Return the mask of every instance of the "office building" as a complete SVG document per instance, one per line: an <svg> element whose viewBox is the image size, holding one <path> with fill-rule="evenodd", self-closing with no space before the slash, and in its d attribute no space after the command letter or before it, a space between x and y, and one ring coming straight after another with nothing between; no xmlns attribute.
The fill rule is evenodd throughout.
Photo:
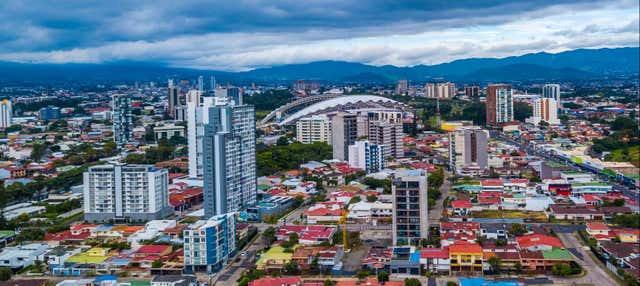
<svg viewBox="0 0 640 286"><path fill-rule="evenodd" d="M455 84L450 82L441 82L437 83L429 83L425 85L425 97L430 98L435 98L446 99L451 98L456 95L456 91Z"/></svg>
<svg viewBox="0 0 640 286"><path fill-rule="evenodd" d="M427 83L425 86L424 96L428 98L436 98L436 87L435 83Z"/></svg>
<svg viewBox="0 0 640 286"><path fill-rule="evenodd" d="M171 78L168 82L167 97L168 95L168 112L167 112L170 118L176 119L177 116L176 111L178 107L182 106L182 102L180 100L180 94L178 88L174 84L173 80Z"/></svg>
<svg viewBox="0 0 640 286"><path fill-rule="evenodd" d="M333 117L331 125L332 127L332 136L333 158L344 161L348 159L348 147L356 142L358 133L357 128L357 115L348 113L340 112Z"/></svg>
<svg viewBox="0 0 640 286"><path fill-rule="evenodd" d="M200 220L187 226L183 231L184 245L184 273L192 273L205 271L210 274L218 271L223 268L236 253L236 213L228 213L214 216L206 220Z"/></svg>
<svg viewBox="0 0 640 286"><path fill-rule="evenodd" d="M133 122L131 110L131 100L129 96L124 94L117 94L112 96L113 112L113 134L115 143L120 147L132 142L133 136Z"/></svg>
<svg viewBox="0 0 640 286"><path fill-rule="evenodd" d="M551 98L555 100L557 107L555 108L560 108L561 95L560 94L560 85L558 84L544 84L542 88L542 98Z"/></svg>
<svg viewBox="0 0 640 286"><path fill-rule="evenodd" d="M297 81L293 83L293 90L299 92L310 91L317 90L321 87L320 86L319 82L315 81L311 81L297 80Z"/></svg>
<svg viewBox="0 0 640 286"><path fill-rule="evenodd" d="M234 87L229 87L225 88L216 88L215 91L215 96L219 98L227 98L232 104L237 105L243 105L243 92L240 88Z"/></svg>
<svg viewBox="0 0 640 286"><path fill-rule="evenodd" d="M465 96L469 98L479 97L481 93L480 87L478 86L466 86L465 89Z"/></svg>
<svg viewBox="0 0 640 286"><path fill-rule="evenodd" d="M161 126L157 126L153 128L154 133L156 142L161 139L170 139L174 137L180 137L185 138L185 127L180 125L169 124L167 125Z"/></svg>
<svg viewBox="0 0 640 286"><path fill-rule="evenodd" d="M527 119L528 122L537 125L544 121L551 125L558 125L560 122L558 118L558 112L556 100L552 98L538 98L533 101L533 116Z"/></svg>
<svg viewBox="0 0 640 286"><path fill-rule="evenodd" d="M166 169L157 168L152 165L109 164L89 167L84 173L83 181L84 185L84 220L92 222L126 221L139 222L162 218L171 214L173 210L168 201L168 173Z"/></svg>
<svg viewBox="0 0 640 286"><path fill-rule="evenodd" d="M401 95L405 95L407 93L408 89L408 81L406 80L398 80L396 85L395 94Z"/></svg>
<svg viewBox="0 0 640 286"><path fill-rule="evenodd" d="M450 138L450 154L449 158L451 167L455 168L456 171L466 167L476 167L482 169L488 168L488 143L489 133L488 131L477 126L467 126L458 128L449 134Z"/></svg>
<svg viewBox="0 0 640 286"><path fill-rule="evenodd" d="M214 99L214 103L204 103L207 107L203 113L202 158L202 169L204 181L204 208L206 217L232 212L240 211L256 204L257 187L256 183L255 132L255 111L253 106L247 105L236 105L233 98L223 98L217 96L213 98L205 98L206 102ZM238 102L243 102L240 98Z"/></svg>
<svg viewBox="0 0 640 286"><path fill-rule="evenodd" d="M385 158L384 153L385 146L383 145L373 144L366 140L357 141L357 142L349 147L349 157L348 162L350 167L362 169L369 173L381 171L384 167Z"/></svg>
<svg viewBox="0 0 640 286"><path fill-rule="evenodd" d="M39 119L42 120L56 120L61 118L61 111L59 107L52 106L48 106L40 109L39 110Z"/></svg>
<svg viewBox="0 0 640 286"><path fill-rule="evenodd" d="M0 103L0 128L4 128L8 127L12 125L12 104L11 100L7 99L3 99Z"/></svg>
<svg viewBox="0 0 640 286"><path fill-rule="evenodd" d="M428 196L427 192L428 186L426 171L417 169L411 170L398 171L392 181L392 196L394 200L392 212L392 233L393 245L406 245L419 246L422 239L428 239L429 230L428 213Z"/></svg>
<svg viewBox="0 0 640 286"><path fill-rule="evenodd" d="M324 142L330 145L332 141L331 132L331 121L325 116L312 116L299 119L296 123L296 140L304 144L308 144L316 142Z"/></svg>
<svg viewBox="0 0 640 286"><path fill-rule="evenodd" d="M511 85L501 84L496 85L488 85L486 92L486 121L488 125L501 125L505 123L514 121L513 106L513 97Z"/></svg>
<svg viewBox="0 0 640 286"><path fill-rule="evenodd" d="M403 132L402 123L395 123L384 120L373 120L369 122L369 126L368 139L371 143L385 146L384 151L384 158L400 158L404 157L403 140L404 136Z"/></svg>

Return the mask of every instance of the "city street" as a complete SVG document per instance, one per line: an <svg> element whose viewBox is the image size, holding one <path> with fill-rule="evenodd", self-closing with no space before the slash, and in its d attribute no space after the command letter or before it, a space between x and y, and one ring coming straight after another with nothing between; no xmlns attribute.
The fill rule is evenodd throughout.
<svg viewBox="0 0 640 286"><path fill-rule="evenodd" d="M587 273L584 277L566 279L558 278L554 278L554 281L558 283L588 283L600 286L610 286L618 285L616 281L609 276L604 269L604 265L598 261L595 261L590 254L590 250L586 249L578 240L574 232L562 232L556 231L557 235L568 250L576 257L576 261L580 264Z"/></svg>
<svg viewBox="0 0 640 286"><path fill-rule="evenodd" d="M449 196L450 186L451 188L451 182L447 179L452 176L451 172L445 169L444 174L444 179L443 183L440 187L441 196L436 202L433 208L429 210L429 226L439 225L442 215L444 207L443 204L444 200Z"/></svg>

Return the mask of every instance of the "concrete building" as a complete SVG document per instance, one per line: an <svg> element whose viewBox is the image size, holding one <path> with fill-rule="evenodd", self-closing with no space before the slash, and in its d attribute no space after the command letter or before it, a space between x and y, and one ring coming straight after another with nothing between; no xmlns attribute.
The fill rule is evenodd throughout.
<svg viewBox="0 0 640 286"><path fill-rule="evenodd" d="M61 111L59 107L52 106L48 106L40 109L39 110L39 119L42 120L56 120L61 118Z"/></svg>
<svg viewBox="0 0 640 286"><path fill-rule="evenodd" d="M332 136L331 121L325 116L312 116L308 117L302 118L296 122L296 140L304 144L308 144L316 142L324 142L331 145L332 140Z"/></svg>
<svg viewBox="0 0 640 286"><path fill-rule="evenodd" d="M370 173L381 171L384 167L385 158L384 153L385 146L371 143L366 140L361 141L356 141L354 145L349 146L349 158L348 160L349 166L362 169Z"/></svg>
<svg viewBox="0 0 640 286"><path fill-rule="evenodd" d="M128 95L122 94L117 94L112 96L113 112L113 132L114 140L117 145L121 147L131 142L133 138L133 122L131 110L131 99Z"/></svg>
<svg viewBox="0 0 640 286"><path fill-rule="evenodd" d="M557 109L560 108L561 95L560 92L560 85L558 84L544 84L542 88L542 98L551 98L555 100L557 106L556 107Z"/></svg>
<svg viewBox="0 0 640 286"><path fill-rule="evenodd" d="M558 117L558 106L556 100L552 98L538 98L533 101L533 116L527 119L527 122L537 125L544 121L551 125L556 125L560 124Z"/></svg>
<svg viewBox="0 0 640 286"><path fill-rule="evenodd" d="M392 196L394 199L392 221L392 236L394 245L411 245L416 246L420 245L422 239L427 239L429 234L428 211L428 198L427 191L428 187L427 172L423 170L407 170L398 172L392 182Z"/></svg>
<svg viewBox="0 0 640 286"><path fill-rule="evenodd" d="M184 126L169 124L170 125L158 126L154 127L153 129L156 141L160 140L161 139L169 139L175 136L184 137L186 136L185 132L185 128Z"/></svg>
<svg viewBox="0 0 640 286"><path fill-rule="evenodd" d="M403 140L404 136L402 131L402 123L394 123L382 120L378 120L376 121L369 121L369 126L368 139L372 144L383 145L385 146L384 151L384 157L400 158L404 157Z"/></svg>
<svg viewBox="0 0 640 286"><path fill-rule="evenodd" d="M455 96L456 92L455 84L450 82L440 82L438 83L429 83L425 85L425 97L430 98L435 98L446 99Z"/></svg>
<svg viewBox="0 0 640 286"><path fill-rule="evenodd" d="M10 247L5 247L0 254L0 267L16 270L22 269L29 266L33 264L37 258L45 253L49 248L48 243L32 243L30 244L24 244L16 246Z"/></svg>
<svg viewBox="0 0 640 286"><path fill-rule="evenodd" d="M486 94L486 121L488 125L501 125L504 123L510 122L514 120L513 107L513 95L511 85L503 84L496 85L491 85L487 87Z"/></svg>
<svg viewBox="0 0 640 286"><path fill-rule="evenodd" d="M348 160L348 147L356 142L358 133L357 128L357 115L353 114L340 112L332 118L332 136L333 158L344 161L344 160Z"/></svg>
<svg viewBox="0 0 640 286"><path fill-rule="evenodd" d="M450 155L449 157L451 166L458 170L467 167L477 167L483 169L488 168L488 143L489 133L488 131L477 126L469 126L467 127L461 127L452 132L449 133L450 139Z"/></svg>
<svg viewBox="0 0 640 286"><path fill-rule="evenodd" d="M479 86L466 86L464 90L465 90L465 96L469 97L470 98L479 97L481 93L481 90Z"/></svg>
<svg viewBox="0 0 640 286"><path fill-rule="evenodd" d="M236 231L236 213L229 213L220 215L214 216L206 220L200 220L188 226L183 230L184 244L184 272L191 273L205 271L208 273L212 273L216 272L226 265L231 257L236 253L236 243L235 239Z"/></svg>
<svg viewBox="0 0 640 286"><path fill-rule="evenodd" d="M235 102L242 102L242 99L225 98L216 96L215 98L205 98L205 101L214 100L214 103L205 103L206 108L203 114L202 157L202 172L204 180L204 208L206 217L223 214L230 212L240 211L256 204L257 187L256 182L256 163L255 111L252 105L236 105Z"/></svg>
<svg viewBox="0 0 640 286"><path fill-rule="evenodd" d="M94 222L123 221L130 221L141 222L165 217L172 212L168 199L168 173L166 169L160 169L150 165L109 164L90 167L84 174L84 220Z"/></svg>
<svg viewBox="0 0 640 286"><path fill-rule="evenodd" d="M173 81L171 78L168 82L167 96L168 98L168 108L167 112L170 118L176 119L177 117L176 109L181 106L183 105L183 104L180 99L180 95L178 87L175 86Z"/></svg>
<svg viewBox="0 0 640 286"><path fill-rule="evenodd" d="M405 95L407 93L408 89L408 81L406 80L398 80L396 85L395 94L401 95Z"/></svg>
<svg viewBox="0 0 640 286"><path fill-rule="evenodd" d="M0 103L0 128L4 128L8 127L12 125L12 104L11 100L7 99L3 99Z"/></svg>

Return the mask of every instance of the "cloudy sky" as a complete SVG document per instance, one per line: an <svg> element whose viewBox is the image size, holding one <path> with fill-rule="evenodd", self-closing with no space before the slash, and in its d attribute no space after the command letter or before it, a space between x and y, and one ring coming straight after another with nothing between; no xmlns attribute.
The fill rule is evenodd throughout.
<svg viewBox="0 0 640 286"><path fill-rule="evenodd" d="M236 71L268 66L322 60L343 60L378 65L410 66L420 64L435 64L468 57L501 57L542 51L555 52L579 48L639 46L639 0L540 0L516 1L494 0L423 0L403 1L399 0L377 1L351 0L244 0L222 1L182 0L95 1L69 0L34 1L2 0L0 4L0 60L7 61L40 63L101 63L126 60L162 63L171 66Z"/></svg>

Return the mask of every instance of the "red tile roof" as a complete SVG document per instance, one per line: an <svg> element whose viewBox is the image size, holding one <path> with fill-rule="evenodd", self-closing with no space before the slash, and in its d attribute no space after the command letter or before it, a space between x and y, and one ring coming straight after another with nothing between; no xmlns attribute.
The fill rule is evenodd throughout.
<svg viewBox="0 0 640 286"><path fill-rule="evenodd" d="M600 231L601 230L609 230L609 228L605 223L596 221L597 222L587 222L586 225L587 229Z"/></svg>
<svg viewBox="0 0 640 286"><path fill-rule="evenodd" d="M451 202L453 208L471 208L472 206L471 202L463 200L455 200Z"/></svg>
<svg viewBox="0 0 640 286"><path fill-rule="evenodd" d="M171 248L171 245L142 245L136 252L136 254L155 255L160 254Z"/></svg>
<svg viewBox="0 0 640 286"><path fill-rule="evenodd" d="M485 186L490 187L499 187L504 186L503 182L500 180L483 180L482 179L481 184L484 188Z"/></svg>
<svg viewBox="0 0 640 286"><path fill-rule="evenodd" d="M452 253L462 253L460 252L469 253L482 253L482 248L480 245L473 243L459 242L455 242L455 243L449 246L449 252Z"/></svg>
<svg viewBox="0 0 640 286"><path fill-rule="evenodd" d="M424 248L420 250L420 258L434 259L437 258L449 258L449 249L446 247L442 248Z"/></svg>
<svg viewBox="0 0 640 286"><path fill-rule="evenodd" d="M249 282L248 286L281 286L300 285L302 282L300 277L267 277L259 279Z"/></svg>
<svg viewBox="0 0 640 286"><path fill-rule="evenodd" d="M565 248L561 241L557 238L550 236L539 234L530 234L532 235L527 235L515 238L517 241L520 248L527 248L539 245L545 245L554 247Z"/></svg>

